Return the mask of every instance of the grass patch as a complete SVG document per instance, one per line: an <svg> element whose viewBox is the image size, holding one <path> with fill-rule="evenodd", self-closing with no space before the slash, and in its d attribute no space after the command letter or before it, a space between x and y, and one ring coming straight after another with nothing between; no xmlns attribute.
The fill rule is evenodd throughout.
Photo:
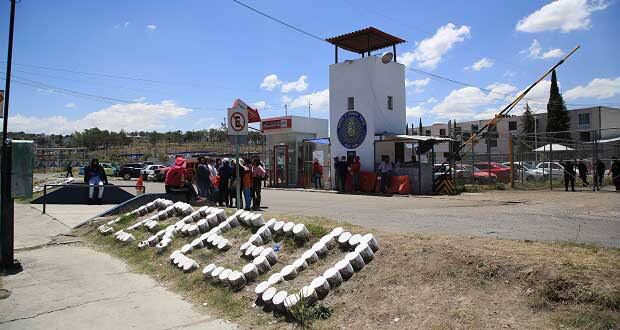
<svg viewBox="0 0 620 330"><path fill-rule="evenodd" d="M307 329L312 327L313 322L317 320L325 320L331 317L332 313L332 310L330 306L322 303L313 304L309 301L301 296L301 294L296 295L299 299L297 304L291 308L290 313L292 319L296 323L303 329Z"/></svg>
<svg viewBox="0 0 620 330"><path fill-rule="evenodd" d="M605 330L618 328L620 325L620 314L604 310L586 309L582 309L569 313L565 313L560 317L557 320L561 327L568 327L578 329Z"/></svg>

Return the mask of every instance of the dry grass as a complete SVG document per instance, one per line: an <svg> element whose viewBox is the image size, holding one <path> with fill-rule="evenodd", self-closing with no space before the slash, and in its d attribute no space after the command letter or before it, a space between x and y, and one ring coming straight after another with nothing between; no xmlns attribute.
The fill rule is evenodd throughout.
<svg viewBox="0 0 620 330"><path fill-rule="evenodd" d="M547 328L608 329L620 326L620 250L580 244L560 243L555 244L467 237L408 234L392 234L374 232L381 247L373 261L342 286L332 291L324 301L333 311L331 318L314 322L314 327L327 329L340 328L395 328L453 329L468 328ZM265 328L281 328L283 321L253 306L255 285L291 262L322 235L335 226L341 226L357 234L370 231L345 223L337 223L325 218L292 216L266 213L264 217L304 223L313 234L312 241L300 248L288 240L278 240L282 249L273 271L260 277L258 281L236 293L224 288L205 283L198 272L185 274L167 263L168 253L158 257L153 250L140 251L133 245L122 246L109 237L102 237L92 230L82 233L94 245L125 260L137 271L147 273L188 298L198 306L206 305L209 310L245 326ZM238 270L247 262L238 256L238 246L252 234L248 229L237 228L224 234L233 244L233 249L225 254L203 249L190 255L204 266L211 262ZM279 284L278 288L293 293L344 256L344 251L335 251L293 280ZM190 241L186 237L174 240L173 250ZM143 239L149 235L139 231L136 238ZM176 218L167 221L174 224Z"/></svg>

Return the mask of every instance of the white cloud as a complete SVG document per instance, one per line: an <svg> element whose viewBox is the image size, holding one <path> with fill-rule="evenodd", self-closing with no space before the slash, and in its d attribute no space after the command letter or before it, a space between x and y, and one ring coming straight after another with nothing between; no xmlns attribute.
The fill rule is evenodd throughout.
<svg viewBox="0 0 620 330"><path fill-rule="evenodd" d="M157 29L157 25L151 24L147 25L146 26L147 30L152 31L156 30Z"/></svg>
<svg viewBox="0 0 620 330"><path fill-rule="evenodd" d="M443 100L431 108L429 112L441 119L445 119L468 120L478 118L487 118L500 111L501 105L508 103L510 97L496 94L496 93L507 94L514 92L517 88L509 84L501 83L495 83L485 87L493 92L485 92L475 87L465 87L451 91Z"/></svg>
<svg viewBox="0 0 620 330"><path fill-rule="evenodd" d="M554 58L558 58L561 57L565 54L564 51L558 48L554 49L552 49L544 53L543 52L542 59Z"/></svg>
<svg viewBox="0 0 620 330"><path fill-rule="evenodd" d="M130 22L126 22L122 24L117 24L113 27L116 29L122 29L120 28L126 29L130 24Z"/></svg>
<svg viewBox="0 0 620 330"><path fill-rule="evenodd" d="M63 107L70 109L78 108L77 107L77 106L74 102L70 102L64 105L66 106Z"/></svg>
<svg viewBox="0 0 620 330"><path fill-rule="evenodd" d="M470 66L465 67L466 70L470 70L479 71L486 68L490 68L494 65L494 61L488 58L484 57Z"/></svg>
<svg viewBox="0 0 620 330"><path fill-rule="evenodd" d="M516 26L517 31L534 33L532 32L537 32L559 30L566 33L575 30L579 30L588 29L591 25L591 19L590 17L593 12L606 9L609 5L609 1L601 0L557 0L546 5L519 21Z"/></svg>
<svg viewBox="0 0 620 330"><path fill-rule="evenodd" d="M308 86L307 80L307 76L305 75L301 75L298 80L290 82L284 83L282 84L281 89L282 92L287 93L291 91L302 92L306 90Z"/></svg>
<svg viewBox="0 0 620 330"><path fill-rule="evenodd" d="M290 104L290 108L307 108L310 101L311 105L311 109L315 110L324 111L329 111L329 88L321 91L315 92L310 94L302 95L292 100Z"/></svg>
<svg viewBox="0 0 620 330"><path fill-rule="evenodd" d="M428 85L430 82L430 78L423 78L425 79L411 80L405 79L405 86L408 87L414 87L414 92L416 93L420 93L424 91L424 87Z"/></svg>
<svg viewBox="0 0 620 330"><path fill-rule="evenodd" d="M146 97L142 96L140 97L135 99L132 101L139 103L144 103L146 101Z"/></svg>
<svg viewBox="0 0 620 330"><path fill-rule="evenodd" d="M281 101L283 104L287 104L291 103L293 99L290 97L286 95L285 95L281 97Z"/></svg>
<svg viewBox="0 0 620 330"><path fill-rule="evenodd" d="M271 109L271 106L265 101L258 101L251 104L252 107L260 110Z"/></svg>
<svg viewBox="0 0 620 330"><path fill-rule="evenodd" d="M465 25L457 28L454 24L448 23L438 29L432 37L425 39L418 43L416 49L412 52L404 52L397 60L406 66L410 66L413 62L417 63L418 67L429 69L435 69L444 56L455 44L463 41L471 36L470 31L470 27Z"/></svg>
<svg viewBox="0 0 620 330"><path fill-rule="evenodd" d="M427 110L425 109L420 105L412 107L406 107L406 115L407 119L411 120L417 118L423 117L425 114Z"/></svg>
<svg viewBox="0 0 620 330"><path fill-rule="evenodd" d="M602 99L609 98L620 95L620 77L614 78L596 78L591 81L585 86L578 86L569 90L564 93L564 97L569 100L572 100L582 98L589 98Z"/></svg>
<svg viewBox="0 0 620 330"><path fill-rule="evenodd" d="M548 51L543 52L543 49L540 43L537 39L534 39L531 45L526 49L521 51L520 53L527 54L527 57L535 59L543 59L556 58L560 57L564 55L564 51L558 48L553 49L549 49Z"/></svg>
<svg viewBox="0 0 620 330"><path fill-rule="evenodd" d="M133 103L127 104L116 104L108 107L88 114L81 119L71 120L63 116L40 117L34 116L25 116L18 114L12 116L8 126L11 131L22 131L32 133L50 133L67 134L88 128L98 127L103 130L118 131L122 129L129 131L143 131L162 130L167 128L166 123L172 120L189 114L192 110L178 106L172 100L165 100L158 104Z"/></svg>
<svg viewBox="0 0 620 330"><path fill-rule="evenodd" d="M266 76L265 76L261 84L260 83L260 88L270 91L273 91L275 88L283 83L280 79L279 81L277 74L271 74Z"/></svg>

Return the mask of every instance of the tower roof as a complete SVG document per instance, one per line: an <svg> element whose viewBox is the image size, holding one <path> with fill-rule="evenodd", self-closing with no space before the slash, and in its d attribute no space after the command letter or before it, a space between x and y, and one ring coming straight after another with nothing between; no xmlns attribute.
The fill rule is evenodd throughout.
<svg viewBox="0 0 620 330"><path fill-rule="evenodd" d="M384 32L374 27L369 27L353 32L326 39L330 43L349 51L361 54L372 51L382 49L387 47L405 42L405 40L399 38Z"/></svg>

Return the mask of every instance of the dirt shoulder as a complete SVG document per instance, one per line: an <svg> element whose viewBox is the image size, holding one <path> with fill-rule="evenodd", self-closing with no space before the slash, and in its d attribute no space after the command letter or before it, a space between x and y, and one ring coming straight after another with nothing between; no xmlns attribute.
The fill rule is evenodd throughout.
<svg viewBox="0 0 620 330"><path fill-rule="evenodd" d="M586 245L539 243L535 242L472 237L402 234L371 231L379 241L380 249L370 263L341 286L331 292L323 302L331 308L332 314L329 319L316 321L313 326L317 328L421 328L447 329L458 328L560 328L607 329L620 327L620 250ZM325 232L336 226L342 226L354 233L366 233L370 230L317 217L266 214L265 218L275 217L280 220L303 222L312 230L312 240L304 247L298 247L285 241L281 242L279 261L272 270L240 292L233 292L228 289L205 282L200 271L185 274L168 263L168 252L158 257L152 249L139 250L135 244L122 245L109 236L102 236L95 230L96 224L78 231L90 245L126 260L133 270L149 274L161 283L190 299L198 309L207 305L210 311L218 311L222 317L248 327L279 328L286 324L284 318L277 318L254 305L254 289L256 285L298 257ZM238 247L249 237L249 230L238 228L223 234L234 246L228 253L218 253L205 249L193 252L191 256L203 267L211 262L238 270L247 262L239 258ZM278 289L292 292L299 289L343 257L346 252L334 251L294 279L277 285ZM174 240L171 251L191 241L188 237ZM146 239L150 234L137 230L136 240ZM174 223L178 219L172 218L165 223Z"/></svg>

